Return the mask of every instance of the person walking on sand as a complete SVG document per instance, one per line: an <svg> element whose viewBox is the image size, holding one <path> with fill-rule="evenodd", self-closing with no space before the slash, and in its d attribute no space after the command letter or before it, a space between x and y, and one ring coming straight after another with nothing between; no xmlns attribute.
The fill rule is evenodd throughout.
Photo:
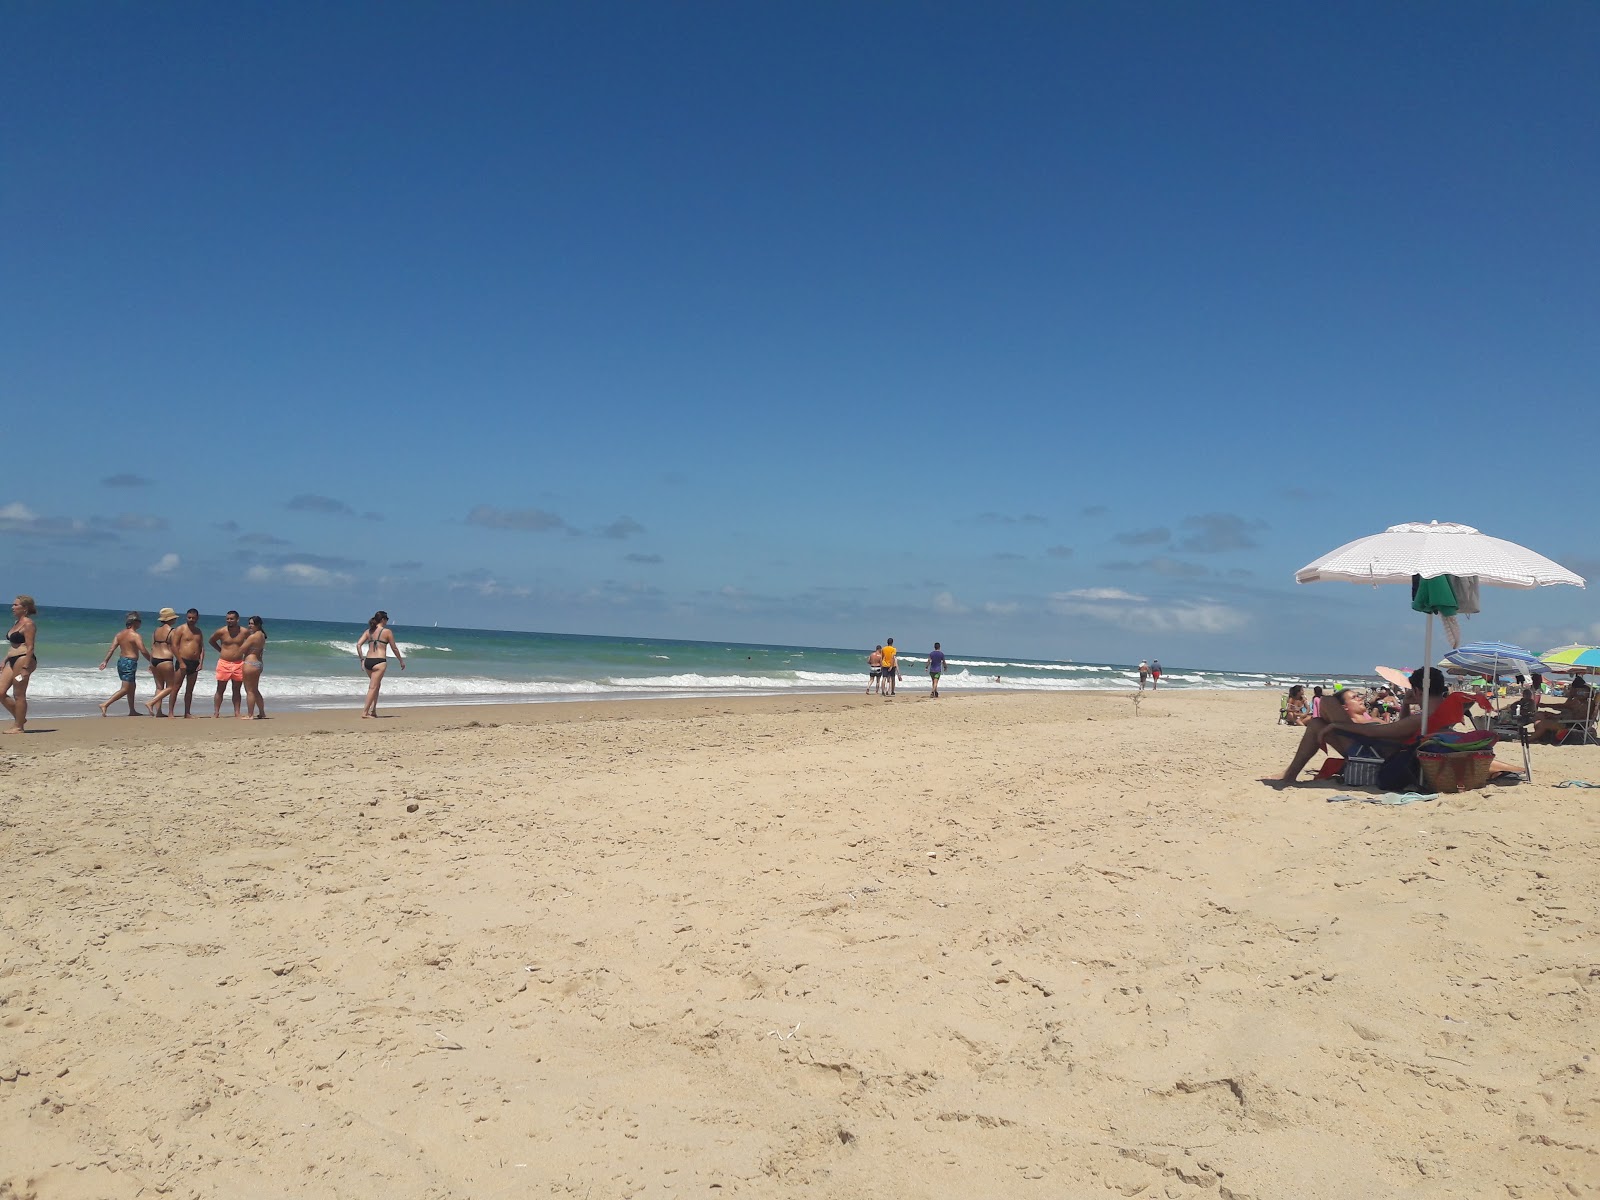
<svg viewBox="0 0 1600 1200"><path fill-rule="evenodd" d="M175 695L178 689L178 677L173 647L173 625L177 619L176 611L169 607L163 607L158 614L158 627L152 636L150 659L152 674L157 690L153 698L145 704L146 711L157 717L167 716L162 710L164 700Z"/></svg>
<svg viewBox="0 0 1600 1200"><path fill-rule="evenodd" d="M248 633L239 623L239 614L235 609L226 612L225 625L213 633L208 643L219 653L215 674L217 682L214 701L214 718L220 718L224 694L231 682L234 714L236 718L241 716L241 693L244 681L243 648Z"/></svg>
<svg viewBox="0 0 1600 1200"><path fill-rule="evenodd" d="M867 660L869 668L869 682L865 693L869 694L876 690L881 692L882 682L883 647L880 643L868 656Z"/></svg>
<svg viewBox="0 0 1600 1200"><path fill-rule="evenodd" d="M38 663L35 648L36 627L33 618L37 613L35 601L30 595L17 595L12 604L13 624L7 635L6 657L0 671L0 704L13 716L13 727L0 732L8 734L23 734L27 715L27 692L29 683Z"/></svg>
<svg viewBox="0 0 1600 1200"><path fill-rule="evenodd" d="M177 694L182 687L185 711L183 715L185 719L192 718L192 698L199 672L203 665L205 644L203 632L200 626L198 610L192 607L187 610L185 623L176 627L171 635L174 658L174 679L168 707L169 716L176 716Z"/></svg>
<svg viewBox="0 0 1600 1200"><path fill-rule="evenodd" d="M1151 679L1151 687L1152 691L1157 690L1161 674L1161 667L1158 659L1151 661L1150 667Z"/></svg>
<svg viewBox="0 0 1600 1200"><path fill-rule="evenodd" d="M1142 659L1138 665L1139 685L1139 692L1145 690L1149 674L1149 663Z"/></svg>
<svg viewBox="0 0 1600 1200"><path fill-rule="evenodd" d="M265 719L265 704L258 687L262 671L266 636L261 617L253 614L246 623L246 636L242 646L243 660L243 683L246 699L246 719Z"/></svg>
<svg viewBox="0 0 1600 1200"><path fill-rule="evenodd" d="M377 717L377 702L388 663L387 654L391 648L402 670L406 669L406 664L392 633L387 627L389 616L386 611L380 610L371 618L356 646L356 653L369 677L369 686L362 718Z"/></svg>
<svg viewBox="0 0 1600 1200"><path fill-rule="evenodd" d="M939 698L939 681L945 669L945 658L939 642L935 642L927 661L927 668L931 681L931 698Z"/></svg>
<svg viewBox="0 0 1600 1200"><path fill-rule="evenodd" d="M128 612L125 621L125 628L112 639L108 652L98 669L104 671L114 653L118 656L117 669L120 685L119 690L99 706L102 717L107 716L107 709L118 700L127 697L128 716L140 716L135 707L138 665L140 657L151 658L138 631L143 619L138 612Z"/></svg>
<svg viewBox="0 0 1600 1200"><path fill-rule="evenodd" d="M895 689L898 675L897 658L898 652L894 644L893 638L887 638L882 653L882 679L886 689L884 695L891 698L895 693Z"/></svg>

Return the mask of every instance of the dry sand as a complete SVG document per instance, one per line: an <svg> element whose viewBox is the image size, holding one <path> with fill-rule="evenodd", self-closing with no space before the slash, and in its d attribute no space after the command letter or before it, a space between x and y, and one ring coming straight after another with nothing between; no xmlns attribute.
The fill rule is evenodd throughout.
<svg viewBox="0 0 1600 1200"><path fill-rule="evenodd" d="M1600 781L1600 747L1535 749L1538 782L1405 807L1327 803L1332 784L1277 793L1254 781L1286 763L1299 731L1273 725L1277 696L1171 692L1145 697L996 695L935 700L902 696L405 710L376 723L346 711L258 721L39 721L54 732L0 741L0 1197L738 1197L1479 1197L1591 1195L1600 1190L1600 949L1596 853L1600 793L1549 786L1566 777Z"/></svg>

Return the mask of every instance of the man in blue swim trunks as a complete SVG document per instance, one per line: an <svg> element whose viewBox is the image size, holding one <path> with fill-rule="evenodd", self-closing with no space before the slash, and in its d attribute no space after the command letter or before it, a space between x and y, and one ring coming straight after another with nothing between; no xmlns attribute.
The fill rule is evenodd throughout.
<svg viewBox="0 0 1600 1200"><path fill-rule="evenodd" d="M140 716L135 707L138 662L141 656L149 660L149 655L138 629L142 623L139 612L129 612L126 617L124 629L113 638L107 655L99 666L99 670L105 670L113 654L118 655L117 672L121 685L118 691L99 706L102 717L107 716L107 709L118 700L126 696L130 716Z"/></svg>

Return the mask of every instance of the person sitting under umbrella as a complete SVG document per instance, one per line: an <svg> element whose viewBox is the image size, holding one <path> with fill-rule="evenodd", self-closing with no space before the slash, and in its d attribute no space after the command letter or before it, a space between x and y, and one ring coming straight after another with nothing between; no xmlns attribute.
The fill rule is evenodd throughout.
<svg viewBox="0 0 1600 1200"><path fill-rule="evenodd" d="M1567 688L1566 697L1561 705L1537 711L1537 720L1529 731L1530 738L1540 741L1560 742L1574 725L1589 720L1593 692L1582 674L1577 674Z"/></svg>
<svg viewBox="0 0 1600 1200"><path fill-rule="evenodd" d="M1410 696L1399 718L1393 722L1366 724L1358 721L1354 712L1345 706L1343 690L1334 694L1336 702L1323 704L1323 716L1309 721L1294 756L1282 776L1261 781L1279 789L1297 784L1300 775L1319 749L1347 756L1364 741L1384 759L1417 742L1423 731L1421 712L1409 713ZM1427 683L1430 699L1426 733L1430 735L1452 727L1463 718L1467 706L1475 702L1488 707L1487 700L1464 693L1450 693L1443 673L1436 668L1428 668ZM1409 676L1413 695L1419 695L1425 672L1420 668ZM1491 772L1518 772L1516 766L1494 762Z"/></svg>

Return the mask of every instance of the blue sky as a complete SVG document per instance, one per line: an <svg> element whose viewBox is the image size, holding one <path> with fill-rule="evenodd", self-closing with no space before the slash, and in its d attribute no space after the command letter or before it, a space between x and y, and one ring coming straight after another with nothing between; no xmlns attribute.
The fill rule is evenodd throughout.
<svg viewBox="0 0 1600 1200"><path fill-rule="evenodd" d="M1416 658L1419 626L1399 591L1293 584L1293 571L1328 548L1402 520L1462 520L1600 577L1591 486L1564 502L1562 447L1600 433L1600 9L1591 4L120 5L9 5L1 17L0 376L8 406L0 539L11 587L63 605L240 608L303 618L359 619L381 604L406 622L837 645L937 639L978 652L1242 668L1357 667ZM1531 643L1600 638L1594 591L1492 592L1469 634Z"/></svg>

